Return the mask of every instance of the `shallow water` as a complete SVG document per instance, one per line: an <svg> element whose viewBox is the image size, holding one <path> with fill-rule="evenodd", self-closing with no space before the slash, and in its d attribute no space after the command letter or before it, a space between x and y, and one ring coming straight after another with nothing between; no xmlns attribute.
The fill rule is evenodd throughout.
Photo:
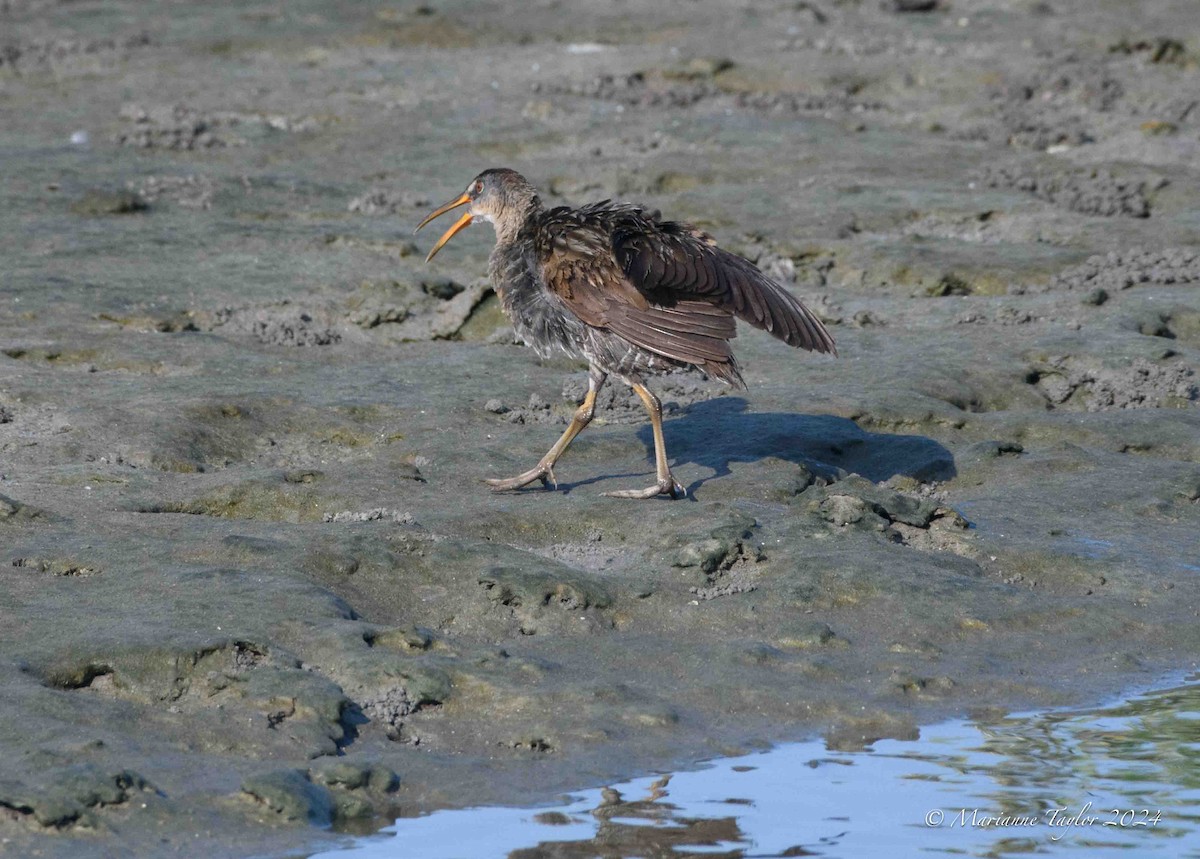
<svg viewBox="0 0 1200 859"><path fill-rule="evenodd" d="M761 754L718 760L701 770L637 779L614 787L580 792L557 805L534 808L474 808L399 819L381 835L363 840L350 849L319 854L330 859L389 859L406 856L441 859L674 856L781 857L791 856L868 857L937 854L996 857L1024 854L1083 856L1200 857L1200 686L1193 675L1186 683L1100 708L1018 715L987 724L957 721L926 728L918 741L879 740L869 751L831 754L819 740L785 745Z"/></svg>

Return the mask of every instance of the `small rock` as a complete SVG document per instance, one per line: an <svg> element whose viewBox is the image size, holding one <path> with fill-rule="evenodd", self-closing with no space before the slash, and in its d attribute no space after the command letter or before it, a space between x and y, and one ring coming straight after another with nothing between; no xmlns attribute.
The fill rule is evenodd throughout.
<svg viewBox="0 0 1200 859"><path fill-rule="evenodd" d="M885 0L881 5L883 9L901 13L929 12L935 10L939 4L939 0Z"/></svg>
<svg viewBox="0 0 1200 859"><path fill-rule="evenodd" d="M340 792L335 792L333 796L335 817L340 821L359 820L374 816L376 812L375 806L368 800L362 796Z"/></svg>
<svg viewBox="0 0 1200 859"><path fill-rule="evenodd" d="M447 301L455 297L466 289L464 285L448 278L439 278L421 282L420 286L424 293L440 300Z"/></svg>
<svg viewBox="0 0 1200 859"><path fill-rule="evenodd" d="M690 60L681 67L665 71L663 76L669 79L692 80L700 80L714 77L722 72L733 68L735 64L731 59L722 58L696 57Z"/></svg>
<svg viewBox="0 0 1200 859"><path fill-rule="evenodd" d="M682 567L700 567L704 572L711 573L724 561L731 547L726 543L713 538L709 538L692 543L687 544L680 548L673 562L673 566Z"/></svg>
<svg viewBox="0 0 1200 859"><path fill-rule="evenodd" d="M310 777L315 783L343 788L349 790L353 790L365 787L369 781L371 773L371 766L360 763L343 760L325 761L309 770Z"/></svg>
<svg viewBox="0 0 1200 859"><path fill-rule="evenodd" d="M887 524L871 510L863 499L848 495L830 495L819 504L818 511L828 522L839 527L858 523L866 519L879 519L878 524L883 528Z"/></svg>
<svg viewBox="0 0 1200 859"><path fill-rule="evenodd" d="M420 651L427 650L431 645L433 640L432 636L428 631L414 627L402 627L390 629L384 629L374 633L370 640L371 646L390 648L406 651Z"/></svg>
<svg viewBox="0 0 1200 859"><path fill-rule="evenodd" d="M4 495L0 494L0 521L13 518L26 519L48 518L48 514L39 508L28 505Z"/></svg>
<svg viewBox="0 0 1200 859"><path fill-rule="evenodd" d="M786 629L781 631L781 635L775 639L775 645L784 650L806 650L815 648L839 645L844 646L848 643L839 637L829 625L819 621L798 622Z"/></svg>
<svg viewBox="0 0 1200 859"><path fill-rule="evenodd" d="M150 207L142 196L129 190L108 191L102 190L90 190L81 198L71 205L71 211L77 214L89 216L138 213L146 210Z"/></svg>
<svg viewBox="0 0 1200 859"><path fill-rule="evenodd" d="M334 805L332 797L326 788L312 783L305 772L298 770L281 770L247 777L241 787L242 792L256 799L284 818L290 820L304 820L319 826L328 825L333 820Z"/></svg>

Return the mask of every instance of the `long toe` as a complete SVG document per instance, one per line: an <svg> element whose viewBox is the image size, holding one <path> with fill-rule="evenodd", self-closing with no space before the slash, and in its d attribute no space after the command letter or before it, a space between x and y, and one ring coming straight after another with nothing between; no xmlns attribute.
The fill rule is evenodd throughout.
<svg viewBox="0 0 1200 859"><path fill-rule="evenodd" d="M663 494L673 499L686 497L686 491L672 476L647 488L638 490L621 490L605 492L604 496L617 498L640 499L647 499L656 497Z"/></svg>
<svg viewBox="0 0 1200 859"><path fill-rule="evenodd" d="M518 489L540 480L545 488L558 487L552 471L549 467L540 467L540 466L515 477L506 479L487 478L483 480L495 491L506 491Z"/></svg>

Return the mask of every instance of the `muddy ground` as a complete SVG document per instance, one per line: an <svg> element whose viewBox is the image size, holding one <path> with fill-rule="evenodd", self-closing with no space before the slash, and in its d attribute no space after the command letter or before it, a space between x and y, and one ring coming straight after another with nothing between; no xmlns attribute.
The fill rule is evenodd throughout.
<svg viewBox="0 0 1200 859"><path fill-rule="evenodd" d="M1095 700L1198 660L1200 592L1200 21L1192 2L681 2L161 4L0 0L0 852L44 857L290 855L405 813L484 802L531 802L568 790L815 733L840 749L916 734L922 722ZM483 167L521 169L557 204L620 196L694 222L754 259L821 313L840 344L837 360L798 353L752 330L737 341L750 391L729 393L688 375L661 379L669 453L688 500L629 502L599 494L649 482L652 441L635 398L616 390L558 468L559 489L493 495L479 480L527 469L554 440L583 391L583 367L544 361L514 342L482 278L491 230L468 230L427 267L411 227Z"/></svg>

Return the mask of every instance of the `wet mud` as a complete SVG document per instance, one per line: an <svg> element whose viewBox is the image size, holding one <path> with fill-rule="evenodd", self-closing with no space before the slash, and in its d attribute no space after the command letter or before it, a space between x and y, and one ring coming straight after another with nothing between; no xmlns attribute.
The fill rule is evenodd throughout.
<svg viewBox="0 0 1200 859"><path fill-rule="evenodd" d="M50 857L291 855L406 812L534 799L806 735L848 750L946 718L1091 702L1195 663L1200 650L1200 300L1200 107L1200 24L1190 3L1043 2L567 3L550 9L493 3L163 6L0 0L0 755L0 848ZM585 367L538 358L515 342L483 277L491 231L468 230L426 267L416 221L486 166L519 168L557 205L619 195L696 223L785 283L831 326L841 357L803 355L745 329L735 344L750 390L733 392L685 374L653 381L665 404L667 452L688 499L629 502L600 495L650 481L653 439L636 397L607 388L593 423L556 468L559 487L493 495L480 480L525 471L554 441L584 393Z"/></svg>

